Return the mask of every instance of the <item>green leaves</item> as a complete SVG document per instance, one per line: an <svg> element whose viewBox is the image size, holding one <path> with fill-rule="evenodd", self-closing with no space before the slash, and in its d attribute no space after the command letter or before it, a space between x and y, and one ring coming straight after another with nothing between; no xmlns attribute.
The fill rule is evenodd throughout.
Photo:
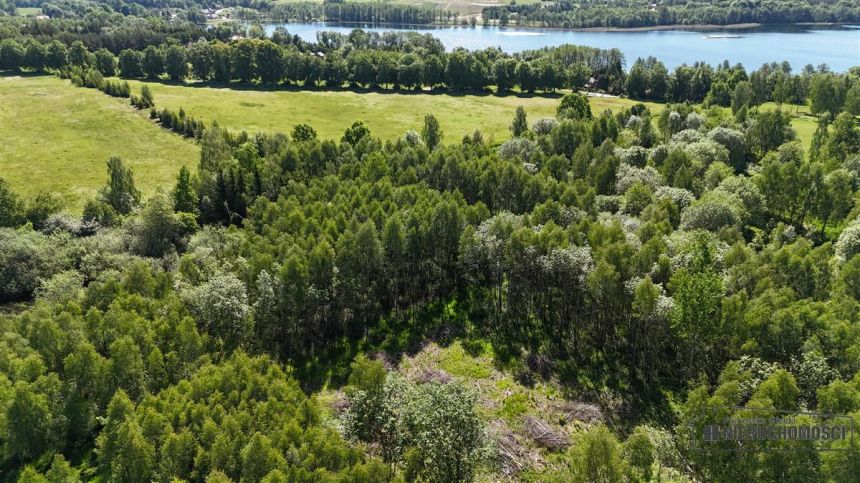
<svg viewBox="0 0 860 483"><path fill-rule="evenodd" d="M587 97L583 93L573 92L564 95L557 109L557 114L560 119L571 119L588 120L592 118L591 108Z"/></svg>
<svg viewBox="0 0 860 483"><path fill-rule="evenodd" d="M118 213L124 215L129 214L138 204L141 200L141 194L135 187L131 168L126 168L119 157L113 156L107 161L108 180L108 184L100 191L99 195L100 199L112 207Z"/></svg>
<svg viewBox="0 0 860 483"><path fill-rule="evenodd" d="M408 382L396 373L389 373L382 384L379 377L386 375L379 362L371 362L361 356L353 364L353 374L349 380L356 385L347 393L350 405L343 418L347 434L358 440L379 445L381 455L386 461L403 466L404 474L411 478L435 482L454 482L471 481L477 464L483 460L484 433L475 409L477 401L474 394L458 382L417 384Z"/></svg>

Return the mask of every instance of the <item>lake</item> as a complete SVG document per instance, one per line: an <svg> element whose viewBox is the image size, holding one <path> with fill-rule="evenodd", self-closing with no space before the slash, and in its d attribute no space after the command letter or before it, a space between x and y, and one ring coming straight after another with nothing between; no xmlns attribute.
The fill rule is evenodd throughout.
<svg viewBox="0 0 860 483"><path fill-rule="evenodd" d="M509 53L564 44L584 45L602 48L617 48L624 53L628 67L638 58L653 55L664 63L670 70L681 64L702 61L715 65L727 59L733 64L739 62L749 69L754 69L767 62L788 60L796 73L805 65L827 63L832 70L842 72L860 64L860 26L765 26L746 29L695 31L679 29L667 30L621 32L569 31L562 30L495 27L396 27L362 26L365 30L378 32L404 30L431 34L440 39L447 49L463 47L473 50L496 46ZM269 24L264 27L269 34L279 25L308 41L315 41L317 31L334 31L346 34L359 25L321 23L306 23Z"/></svg>

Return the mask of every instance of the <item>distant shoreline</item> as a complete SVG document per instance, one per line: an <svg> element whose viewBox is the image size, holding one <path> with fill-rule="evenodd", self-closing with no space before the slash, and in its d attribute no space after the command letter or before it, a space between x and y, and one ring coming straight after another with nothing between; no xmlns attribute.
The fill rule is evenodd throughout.
<svg viewBox="0 0 860 483"><path fill-rule="evenodd" d="M717 24L680 24L634 27L581 27L577 28L551 27L528 25L519 25L515 23L503 26L492 24L485 26L479 23L473 27L496 27L502 29L567 31L578 32L636 32L670 30L693 30L697 31L746 29L760 27L764 25L760 23L744 23L723 25ZM305 24L309 23L330 24L347 27L352 25L361 26L366 26L370 28L382 28L389 27L397 29L426 28L431 29L454 28L471 28L471 25L434 23L428 24L407 24L333 21L325 20L323 21L301 22L266 22L268 23L288 25L292 23L298 23ZM792 25L833 25L825 23L806 23L804 24L789 24Z"/></svg>
<svg viewBox="0 0 860 483"><path fill-rule="evenodd" d="M536 27L518 26L516 28L532 28L592 32L640 32L649 31L672 30L706 31L719 30L738 30L762 27L764 26L781 25L812 27L834 26L845 25L831 22L797 22L799 23L777 24L747 23L730 24L726 25L714 24L692 24L688 25L680 24L637 27L591 27L567 29L563 28Z"/></svg>
<svg viewBox="0 0 860 483"><path fill-rule="evenodd" d="M742 23L722 25L718 24L679 24L633 27L582 27L576 28L554 27L547 27L532 25L518 25L514 23L505 26L493 25L486 25L490 27L496 27L501 29L524 30L560 31L579 32L639 32L676 30L697 31L742 30L774 25L813 27L818 26L837 26L842 24L827 22L802 22L800 23L778 24ZM362 28L386 28L407 30L416 29L470 28L470 25L433 23L429 24L408 24L334 21L328 20L303 22L299 21L281 21L267 20L260 23L272 25L307 24L330 24L336 26ZM484 27L479 22L475 27ZM233 19L222 19L222 21L228 21ZM210 21L207 23L219 23Z"/></svg>
<svg viewBox="0 0 860 483"><path fill-rule="evenodd" d="M561 28L556 28L553 30L564 30L586 32L639 32L652 31L675 30L709 31L712 30L735 30L761 27L764 24L758 23L740 23L736 24L721 25L717 24L690 24L688 25L680 24L634 27L591 27L567 29ZM525 26L518 26L518 28L530 28ZM535 27L539 29L544 27Z"/></svg>

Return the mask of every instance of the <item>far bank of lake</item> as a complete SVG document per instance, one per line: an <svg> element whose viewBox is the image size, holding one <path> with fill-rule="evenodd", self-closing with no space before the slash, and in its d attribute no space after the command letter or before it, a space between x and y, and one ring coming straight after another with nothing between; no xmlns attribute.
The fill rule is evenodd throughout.
<svg viewBox="0 0 860 483"><path fill-rule="evenodd" d="M727 27L711 26L679 26L629 30L570 30L483 26L434 27L430 26L417 26L403 27L316 22L300 23L268 24L264 26L269 34L279 25L309 41L314 41L319 31L333 31L347 34L355 28L376 32L395 31L411 31L431 34L440 39L447 49L462 47L472 50L496 47L511 53L565 44L585 45L607 49L616 47L624 53L628 67L639 57L655 56L670 69L684 63L691 64L700 60L715 65L727 59L733 64L740 62L749 69L758 68L762 63L788 61L796 72L809 63L816 66L825 62L832 70L842 72L860 64L860 26L805 25L765 26L736 25Z"/></svg>

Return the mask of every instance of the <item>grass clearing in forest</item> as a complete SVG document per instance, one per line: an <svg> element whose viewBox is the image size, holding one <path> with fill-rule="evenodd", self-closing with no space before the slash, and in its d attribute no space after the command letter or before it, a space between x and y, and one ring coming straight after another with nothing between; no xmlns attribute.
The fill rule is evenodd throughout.
<svg viewBox="0 0 860 483"><path fill-rule="evenodd" d="M7 75L0 78L0 176L8 180L15 191L28 198L42 192L54 192L72 211L79 211L86 199L93 197L106 179L105 163L110 156L118 155L134 170L137 186L146 194L171 186L180 165L195 166L199 158L199 146L159 127L148 119L147 113L134 110L125 99L113 98L93 89L78 88L53 76L23 76ZM156 106L185 111L210 125L213 120L230 129L251 132L290 132L295 124L306 123L314 127L323 139L339 139L346 128L356 120L364 120L375 137L394 140L410 129L421 131L424 114L433 113L440 121L447 143L458 142L464 136L480 129L488 142L500 143L510 137L508 128L518 105L524 105L530 124L540 118L554 116L560 96L539 96L434 93L422 92L293 90L147 82L154 94ZM816 120L804 106L786 106L800 141L807 149L816 127ZM606 109L619 109L633 105L637 101L612 97L590 97L592 112L596 114ZM130 81L134 93L139 93L143 81ZM662 109L660 104L646 103L655 115Z"/></svg>
<svg viewBox="0 0 860 483"><path fill-rule="evenodd" d="M421 131L425 114L435 114L445 135L444 143L458 142L464 136L480 128L486 140L499 143L511 137L508 128L519 105L524 106L530 124L542 117L554 117L561 95L537 96L438 93L399 91L301 90L233 86L221 87L192 83L185 85L157 82L144 82L150 86L156 106L177 111L182 108L191 116L203 119L209 126L214 119L223 127L250 132L291 132L295 124L306 123L315 128L322 139L340 139L345 129L357 120L365 121L373 135L385 139L397 139L410 129ZM590 102L594 115L606 110L632 106L637 101L610 97L593 97ZM129 81L134 93L140 92L143 81ZM647 103L656 114L660 105Z"/></svg>
<svg viewBox="0 0 860 483"><path fill-rule="evenodd" d="M779 108L783 111L791 114L791 125L797 135L797 140L799 140L805 149L809 149L814 134L817 128L818 122L818 118L811 114L809 105L782 104ZM761 105L760 109L765 110L775 110L778 106L774 102L769 102Z"/></svg>
<svg viewBox="0 0 860 483"><path fill-rule="evenodd" d="M520 383L509 370L499 368L496 363L496 356L490 343L483 339L456 340L448 345L441 345L437 342L425 341L421 349L413 354L402 354L389 359L396 365L391 369L415 384L425 384L433 380L446 385L451 380L459 381L477 396L476 412L488 429L488 434L494 441L503 436L517 451L518 459L529 462L537 468L556 465L553 453L535 442L525 429L528 419L539 419L561 437L573 442L589 424L568 417L569 406L576 402L567 400L565 390L556 379L538 380L528 387ZM315 394L316 400L323 405L324 416L330 421L335 421L340 415L343 407L344 391L328 387ZM488 481L490 479L479 476L476 481Z"/></svg>
<svg viewBox="0 0 860 483"><path fill-rule="evenodd" d="M148 119L148 113L135 111L126 100L108 96L98 90L74 87L69 81L52 76L8 76L0 76L0 177L5 178L16 192L25 197L31 197L41 192L51 192L61 198L64 206L73 211L80 211L85 201L93 196L106 181L106 162L111 155L119 156L134 172L136 186L146 194L153 193L158 186L166 190L172 186L181 165L195 166L199 159L200 146L160 127Z"/></svg>
<svg viewBox="0 0 860 483"><path fill-rule="evenodd" d="M518 105L524 106L530 124L543 117L554 117L562 93L551 95L528 95L458 94L442 92L347 90L308 90L231 85L217 86L198 83L185 84L130 80L132 91L137 94L144 83L149 85L157 106L177 111L182 108L190 115L202 119L209 125L214 119L224 128L254 132L290 132L296 124L305 123L315 128L322 139L340 139L345 129L357 120L365 121L373 135L388 141L403 136L408 129L421 130L424 115L433 113L438 119L445 135L444 143L458 142L462 137L480 129L488 142L500 143L510 138L509 127ZM783 106L792 116L792 125L804 147L808 147L816 127L816 119L808 113L808 106ZM589 98L593 114L597 115L605 109L616 110L629 107L639 102L628 98L595 96ZM663 108L661 103L643 102L656 117ZM763 108L772 109L774 105L766 104Z"/></svg>
<svg viewBox="0 0 860 483"><path fill-rule="evenodd" d="M791 121L791 125L795 130L797 134L797 138L805 149L809 149L813 136L817 128L817 119L807 116L794 116Z"/></svg>

